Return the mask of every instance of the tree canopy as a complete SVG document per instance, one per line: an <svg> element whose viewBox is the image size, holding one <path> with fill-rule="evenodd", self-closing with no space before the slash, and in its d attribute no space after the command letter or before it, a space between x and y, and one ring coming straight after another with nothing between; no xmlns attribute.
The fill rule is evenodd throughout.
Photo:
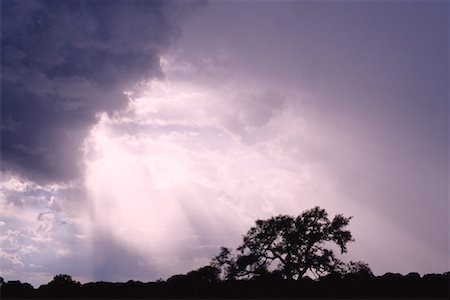
<svg viewBox="0 0 450 300"><path fill-rule="evenodd" d="M343 269L343 264L335 255L335 249L344 254L347 250L347 243L353 240L350 231L346 229L352 217L345 217L339 213L330 220L326 211L319 207L315 207L295 217L287 215L281 215L264 220L257 220L255 224L243 237L243 242L237 249L236 255L228 248L222 247L220 253L212 261L212 265L221 270L222 276L227 279L252 278L269 274L285 278L300 278L309 272L317 278Z"/></svg>

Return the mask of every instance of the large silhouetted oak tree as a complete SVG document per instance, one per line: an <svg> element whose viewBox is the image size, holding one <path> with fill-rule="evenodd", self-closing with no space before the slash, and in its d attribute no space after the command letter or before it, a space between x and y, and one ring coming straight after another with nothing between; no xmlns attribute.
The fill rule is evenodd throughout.
<svg viewBox="0 0 450 300"><path fill-rule="evenodd" d="M343 263L336 257L332 247L339 250L341 254L347 251L347 243L353 240L350 232L346 228L351 218L339 214L330 220L327 212L319 207L305 211L297 217L281 215L265 220L257 220L255 226L251 228L243 238L243 242L237 249L237 254L233 255L230 249L222 247L220 254L212 260L212 265L221 270L224 279L234 279L251 278L270 275L290 279L300 278L309 273L317 277L336 272L342 268Z"/></svg>

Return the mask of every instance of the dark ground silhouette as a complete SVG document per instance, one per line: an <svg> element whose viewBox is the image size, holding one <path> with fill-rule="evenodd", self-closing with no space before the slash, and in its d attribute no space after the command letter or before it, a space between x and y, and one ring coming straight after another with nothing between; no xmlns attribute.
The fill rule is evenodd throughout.
<svg viewBox="0 0 450 300"><path fill-rule="evenodd" d="M449 299L449 280L450 272L442 274L429 274L422 276L416 273L411 273L405 276L399 274L387 273L381 276L367 276L352 278L342 278L331 276L326 276L318 280L313 280L307 277L298 280L274 278L270 276L249 280L212 281L208 278L204 278L194 273L173 276L166 281L150 282L129 281L125 283L96 282L81 284L73 280L68 275L59 275L51 282L36 289L29 284L16 281L8 281L1 286L1 299L139 299L214 298L220 299L233 298L237 299L252 298L266 298L275 299L279 298L314 299L360 298L389 299Z"/></svg>

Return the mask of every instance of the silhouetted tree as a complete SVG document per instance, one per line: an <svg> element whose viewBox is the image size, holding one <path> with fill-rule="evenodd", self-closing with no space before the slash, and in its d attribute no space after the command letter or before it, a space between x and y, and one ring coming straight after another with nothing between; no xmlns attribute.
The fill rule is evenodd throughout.
<svg viewBox="0 0 450 300"><path fill-rule="evenodd" d="M48 286L66 288L72 288L79 287L81 286L80 282L73 280L71 276L69 275L64 274L60 274L55 276L54 277L52 281L51 281L47 284Z"/></svg>
<svg viewBox="0 0 450 300"><path fill-rule="evenodd" d="M419 280L421 277L419 273L415 272L411 272L409 273L404 277L410 280Z"/></svg>
<svg viewBox="0 0 450 300"><path fill-rule="evenodd" d="M351 261L348 263L343 263L341 267L337 270L341 275L343 278L352 279L365 279L370 278L374 276L368 264L362 261Z"/></svg>
<svg viewBox="0 0 450 300"><path fill-rule="evenodd" d="M80 282L73 280L70 275L61 274L56 276L47 284L39 286L39 292L45 297L50 298L54 298L56 297L61 299L70 297L72 298L76 298L77 294L80 292L81 286Z"/></svg>
<svg viewBox="0 0 450 300"><path fill-rule="evenodd" d="M308 271L317 277L325 275L336 270L342 264L340 260L336 258L333 250L329 248L330 244L336 244L342 254L347 251L346 244L352 240L352 234L344 228L349 224L351 217L347 218L340 214L336 215L331 221L328 217L327 212L319 207L305 211L297 217L281 215L265 220L257 220L255 226L251 228L243 238L243 243L237 249L239 254L233 255L230 249L222 247L220 253L212 261L212 265L221 269L222 275L225 279L248 278L254 278L266 274L271 270L275 270L285 278L302 278Z"/></svg>
<svg viewBox="0 0 450 300"><path fill-rule="evenodd" d="M238 274L237 270L238 270L236 262L236 258L232 254L232 250L226 247L221 247L218 255L211 260L211 265L219 270L219 274L223 279L227 280L231 280L236 279Z"/></svg>
<svg viewBox="0 0 450 300"><path fill-rule="evenodd" d="M220 270L217 268L213 266L205 266L196 270L188 272L186 277L190 280L206 282L215 282L219 281L219 276Z"/></svg>
<svg viewBox="0 0 450 300"><path fill-rule="evenodd" d="M172 284L176 284L183 283L187 281L187 275L185 274L177 274L172 276L167 279L167 283Z"/></svg>

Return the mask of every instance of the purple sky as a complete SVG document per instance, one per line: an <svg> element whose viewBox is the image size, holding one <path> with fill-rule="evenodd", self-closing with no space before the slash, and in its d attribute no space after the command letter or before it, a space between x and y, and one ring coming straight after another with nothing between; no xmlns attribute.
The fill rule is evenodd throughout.
<svg viewBox="0 0 450 300"><path fill-rule="evenodd" d="M449 152L448 1L321 2L281 1L223 1L201 2L114 1L1 1L1 116L0 275L7 280L17 279L38 285L49 281L55 274L66 273L81 281L104 280L125 281L131 279L148 281L183 273L207 264L221 246L235 247L254 220L283 213L295 215L318 204L332 214L354 215L349 227L355 238L343 260L366 260L376 275L388 272L443 272L449 270Z"/></svg>

